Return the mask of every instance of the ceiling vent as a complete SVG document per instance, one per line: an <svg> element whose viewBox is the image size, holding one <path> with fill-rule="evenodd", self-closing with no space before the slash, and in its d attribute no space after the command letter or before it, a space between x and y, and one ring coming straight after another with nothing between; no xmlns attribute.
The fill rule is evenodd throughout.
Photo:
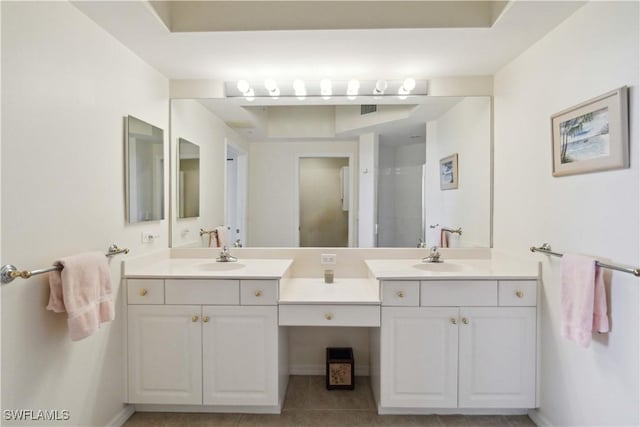
<svg viewBox="0 0 640 427"><path fill-rule="evenodd" d="M361 105L361 115L363 115L373 113L377 111L377 105Z"/></svg>

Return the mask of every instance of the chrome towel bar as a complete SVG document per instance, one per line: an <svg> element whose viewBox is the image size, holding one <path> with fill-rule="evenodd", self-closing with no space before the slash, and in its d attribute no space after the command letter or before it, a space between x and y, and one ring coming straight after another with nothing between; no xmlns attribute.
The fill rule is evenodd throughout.
<svg viewBox="0 0 640 427"><path fill-rule="evenodd" d="M0 269L0 282L3 284L8 284L18 277L26 279L32 276L63 269L61 265L54 265L46 268L29 271L27 270L20 271L15 266L7 264ZM121 249L116 244L112 244L109 248L105 256L110 257L122 253L126 254L129 253L129 249Z"/></svg>
<svg viewBox="0 0 640 427"><path fill-rule="evenodd" d="M637 277L640 277L640 268L634 268L626 267L618 265L605 263L600 261L596 261L596 265L613 270L624 272L632 274ZM530 249L531 252L538 252L558 257L562 257L563 253L553 252L550 245L545 243L539 247L532 246Z"/></svg>

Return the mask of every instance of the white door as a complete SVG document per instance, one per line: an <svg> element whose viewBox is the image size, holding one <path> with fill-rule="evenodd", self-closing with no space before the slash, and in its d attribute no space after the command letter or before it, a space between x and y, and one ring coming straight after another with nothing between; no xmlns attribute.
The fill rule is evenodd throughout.
<svg viewBox="0 0 640 427"><path fill-rule="evenodd" d="M432 308L382 307L381 344L381 406L387 407L440 408L456 408L457 401L458 308L443 307Z"/></svg>
<svg viewBox="0 0 640 427"><path fill-rule="evenodd" d="M129 403L172 404L202 404L201 335L200 306L173 306L132 305L128 307L128 367Z"/></svg>
<svg viewBox="0 0 640 427"><path fill-rule="evenodd" d="M536 316L535 307L512 308L502 307L460 308L461 323L460 327L459 408L531 408L535 406L536 324Z"/></svg>
<svg viewBox="0 0 640 427"><path fill-rule="evenodd" d="M278 405L278 364L277 351L278 345L277 306L203 306L203 400L205 405Z"/></svg>

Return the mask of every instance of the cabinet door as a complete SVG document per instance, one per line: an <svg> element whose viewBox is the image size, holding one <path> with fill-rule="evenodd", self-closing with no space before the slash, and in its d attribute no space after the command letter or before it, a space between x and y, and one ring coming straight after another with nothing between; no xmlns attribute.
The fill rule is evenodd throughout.
<svg viewBox="0 0 640 427"><path fill-rule="evenodd" d="M461 308L459 371L459 407L464 408L531 408L535 406L536 315L535 307L511 308L478 308Z"/></svg>
<svg viewBox="0 0 640 427"><path fill-rule="evenodd" d="M174 404L202 404L201 337L200 306L167 306L129 305L128 310L128 369L129 403Z"/></svg>
<svg viewBox="0 0 640 427"><path fill-rule="evenodd" d="M278 345L277 306L203 306L203 400L205 405L278 405L277 385L278 373L277 349Z"/></svg>
<svg viewBox="0 0 640 427"><path fill-rule="evenodd" d="M458 308L400 308L382 307L381 345L381 406L387 407L438 408L453 408L457 406L457 394L458 312Z"/></svg>

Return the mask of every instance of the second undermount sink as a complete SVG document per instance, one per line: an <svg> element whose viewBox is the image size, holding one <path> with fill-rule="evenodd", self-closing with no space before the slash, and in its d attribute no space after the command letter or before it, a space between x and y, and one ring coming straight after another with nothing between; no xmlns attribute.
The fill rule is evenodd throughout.
<svg viewBox="0 0 640 427"><path fill-rule="evenodd" d="M461 264L444 261L443 262L433 263L421 263L413 265L412 267L421 270L425 271L440 272L458 272L467 270L471 267Z"/></svg>
<svg viewBox="0 0 640 427"><path fill-rule="evenodd" d="M235 262L210 262L208 263L200 264L196 266L198 269L206 271L228 271L242 269L247 265L241 263Z"/></svg>

